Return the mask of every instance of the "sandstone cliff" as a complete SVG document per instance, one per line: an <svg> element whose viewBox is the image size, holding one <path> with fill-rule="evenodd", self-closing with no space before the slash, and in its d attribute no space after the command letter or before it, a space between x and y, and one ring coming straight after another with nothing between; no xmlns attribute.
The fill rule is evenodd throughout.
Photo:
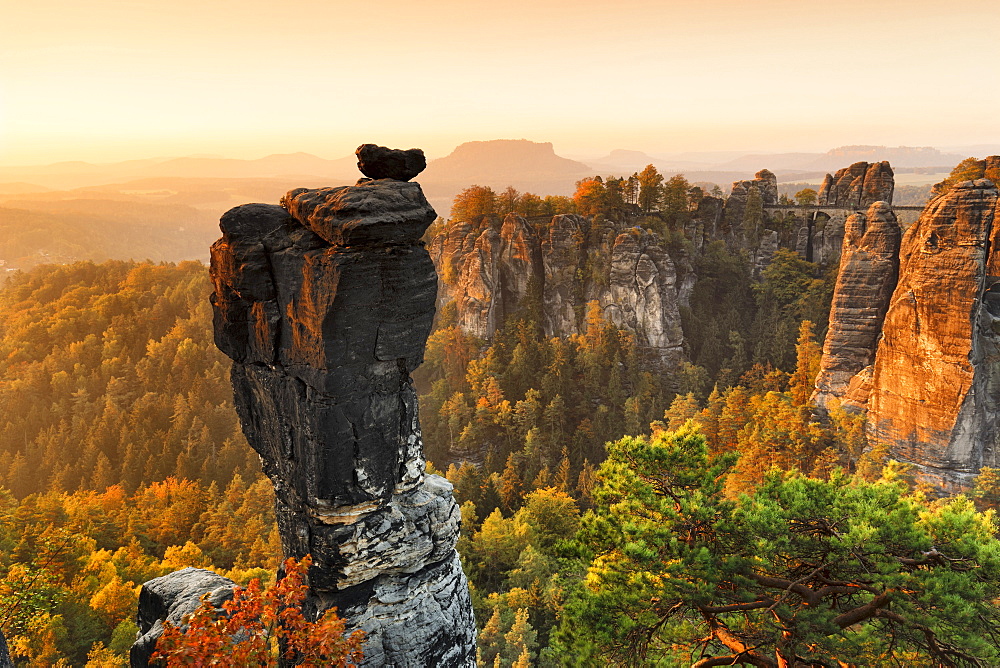
<svg viewBox="0 0 1000 668"><path fill-rule="evenodd" d="M462 666L475 664L475 628L467 584L455 548L461 518L448 481L425 473L416 397L409 374L421 363L434 312L436 289L434 266L419 239L436 215L416 183L380 178L348 187L290 191L280 207L255 204L235 208L221 218L222 237L212 248L216 343L233 361L232 377L236 407L249 444L260 454L265 473L275 485L278 524L285 556L313 555L307 613L315 615L335 605L352 627L366 630L364 666Z"/></svg>
<svg viewBox="0 0 1000 668"><path fill-rule="evenodd" d="M595 299L615 325L634 331L640 348L664 370L675 369L684 355L679 307L685 306L697 279L692 266L708 243L719 240L751 259L754 275L759 277L779 248L791 248L807 259L825 266L840 261L847 216L854 210L883 201L880 216L891 216L893 173L889 164L860 162L829 176L822 198L826 212L780 212L777 179L768 169L759 170L753 179L734 182L728 198L703 197L682 230L686 244L673 244L669 251L661 239L628 222L592 221L576 215L558 215L544 221L509 215L503 220L453 221L429 243L428 247L439 274L438 308L454 308L454 322L467 333L489 340L510 316L527 307L536 307L546 336L566 336L583 331L587 303Z"/></svg>
<svg viewBox="0 0 1000 668"><path fill-rule="evenodd" d="M894 174L887 160L876 163L858 162L839 170L833 175L827 174L819 192L819 205L824 206L831 206L863 209L878 201L883 201L891 205L894 186Z"/></svg>
<svg viewBox="0 0 1000 668"><path fill-rule="evenodd" d="M945 491L966 485L982 465L996 466L1000 397L1000 257L997 253L997 189L990 180L961 182L929 204L918 221L907 231L900 249L899 281L889 305L875 359L868 417L869 437L874 442L887 444L893 458L915 464L922 477Z"/></svg>
<svg viewBox="0 0 1000 668"><path fill-rule="evenodd" d="M822 412L834 398L853 410L867 410L867 433L871 444L885 446L893 459L914 464L920 477L943 493L966 489L979 468L998 464L996 441L1000 435L1000 254L997 250L997 188L991 180L980 179L956 183L932 200L902 238L891 210L883 202L871 205L865 218L855 213L847 222L842 259L814 398ZM856 165L838 173L837 183L827 188L826 198L863 198L873 170Z"/></svg>
<svg viewBox="0 0 1000 668"><path fill-rule="evenodd" d="M612 322L636 333L638 346L655 362L672 369L681 359L683 342L680 324L679 305L693 283L689 267L683 267L684 277L678 278L678 268L657 236L643 230L609 222L593 223L577 215L557 215L548 222L541 236L524 218L509 214L498 230L486 220L483 224L455 223L432 240L429 249L442 280L439 285L439 305L455 302L457 324L466 332L488 340L509 316L534 303L539 308L545 336L564 336L585 331L586 304L595 299Z"/></svg>
<svg viewBox="0 0 1000 668"><path fill-rule="evenodd" d="M839 271L832 302L829 328L824 344L820 370L813 399L821 409L826 409L831 399L837 399L845 406L856 410L866 408L876 347L890 299L897 282L901 230L891 209L885 202L876 202L869 207L866 215L853 214L847 220Z"/></svg>

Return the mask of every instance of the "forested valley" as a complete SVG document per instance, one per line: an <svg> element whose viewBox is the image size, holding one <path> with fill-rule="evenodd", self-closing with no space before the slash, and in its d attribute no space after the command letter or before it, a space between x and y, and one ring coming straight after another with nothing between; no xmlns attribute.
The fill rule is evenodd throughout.
<svg viewBox="0 0 1000 668"><path fill-rule="evenodd" d="M665 180L653 171L628 178L584 179L572 199L473 187L460 194L449 220L436 223L429 236L460 220L486 228L508 212L528 217L540 231L556 213L580 213L594 228L615 217L659 236L673 252L692 255L697 281L681 314L687 361L669 375L648 364L633 332L617 328L594 303L577 314L581 331L567 336L545 336L537 294L522 301L488 341L462 332L450 307L440 309L416 381L428 470L448 477L463 513L459 550L472 590L479 632L479 662L484 666L625 665L776 665L775 655L805 665L997 665L1000 650L994 632L1000 588L1000 546L991 509L1000 504L1000 476L986 468L970 497L936 498L882 452L867 447L860 416L836 409L819 422L810 405L836 272L781 249L757 275L751 256L718 240L693 257L685 226L706 192L678 176ZM271 581L280 556L271 488L240 432L228 379L229 362L213 345L208 274L201 263L161 264L116 262L40 266L11 276L0 293L0 622L18 665L126 666L140 584L187 565L211 568L243 584L255 577ZM750 221L786 235L782 221Z"/></svg>

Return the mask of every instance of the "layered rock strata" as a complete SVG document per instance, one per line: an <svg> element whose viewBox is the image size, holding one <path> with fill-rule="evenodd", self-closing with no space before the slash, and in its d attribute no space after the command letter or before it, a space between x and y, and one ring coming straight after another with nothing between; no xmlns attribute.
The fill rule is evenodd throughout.
<svg viewBox="0 0 1000 668"><path fill-rule="evenodd" d="M901 231L891 208L884 202L876 202L870 206L865 215L854 213L847 220L839 271L832 301L829 327L824 344L820 370L813 399L820 409L826 410L834 398L846 408L856 410L865 409L871 386L872 366L885 315L897 280Z"/></svg>
<svg viewBox="0 0 1000 668"><path fill-rule="evenodd" d="M306 615L315 616L335 605L351 626L366 631L364 666L474 666L475 628L468 588L455 548L461 518L448 481L425 473L416 397L409 374L421 363L434 312L437 282L434 265L419 239L436 215L417 184L390 179L362 180L355 186L288 192L281 207L255 204L234 208L221 218L222 238L212 246L214 326L217 345L233 360L232 377L236 406L248 442L260 454L264 470L275 486L277 519L285 555L297 558L312 554Z"/></svg>
<svg viewBox="0 0 1000 668"><path fill-rule="evenodd" d="M946 492L965 487L981 466L997 466L998 425L1000 421L1000 255L997 251L997 189L991 181L984 179L959 183L929 204L918 221L907 230L901 245L898 284L889 305L876 354L868 410L869 440L887 445L893 458L915 464L922 478Z"/></svg>
<svg viewBox="0 0 1000 668"><path fill-rule="evenodd" d="M834 175L826 174L818 195L819 205L833 207L863 209L878 201L883 201L891 205L894 188L894 174L888 160L876 163L858 162L839 170Z"/></svg>
<svg viewBox="0 0 1000 668"><path fill-rule="evenodd" d="M846 220L849 216L844 212L834 212L832 216L825 212L817 211L805 213L806 221L797 231L795 249L799 255L808 261L827 266L840 262L845 232Z"/></svg>
<svg viewBox="0 0 1000 668"><path fill-rule="evenodd" d="M552 218L542 236L522 218L508 214L500 227L455 223L431 242L430 251L440 275L439 306L454 302L458 327L483 339L490 339L506 318L534 305L538 307L545 336L566 336L585 331L587 303L596 300L608 318L618 326L636 332L638 346L656 363L672 369L681 360L683 339L680 324L679 305L693 285L694 276L687 267L680 277L677 264L667 253L659 237L640 228L623 228L607 221L594 224L577 215L558 215Z"/></svg>

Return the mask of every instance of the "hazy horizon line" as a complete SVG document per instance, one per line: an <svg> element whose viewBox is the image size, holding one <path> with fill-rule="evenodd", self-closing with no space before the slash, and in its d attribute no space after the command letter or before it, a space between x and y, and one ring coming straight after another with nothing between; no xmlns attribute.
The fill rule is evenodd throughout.
<svg viewBox="0 0 1000 668"><path fill-rule="evenodd" d="M1000 151L1000 143L988 142L945 145L941 144L875 144L862 142L836 145L823 150L812 149L808 147L777 149L761 147L666 150L628 146L617 146L600 151L572 148L561 150L556 146L556 142L519 138L493 138L489 139L471 139L460 142L447 151L425 151L429 161L447 157L458 147L469 143L499 141L528 141L539 144L552 144L554 153L559 156L581 161L610 157L614 151L625 151L642 153L651 158L663 160L688 155L776 155L800 153L822 155L838 149L850 147L879 147L889 149L933 149L943 153L966 153L988 151ZM68 156L58 159L41 160L36 162L16 159L12 161L0 159L0 168L37 168L77 163L95 166L113 165L130 162L165 162L182 159L229 160L250 162L278 156L306 155L328 161L343 160L354 156L353 150L335 155L331 152L306 150L269 151L262 149L253 153L249 151L184 153L166 154L134 154L130 157L104 158L93 156Z"/></svg>

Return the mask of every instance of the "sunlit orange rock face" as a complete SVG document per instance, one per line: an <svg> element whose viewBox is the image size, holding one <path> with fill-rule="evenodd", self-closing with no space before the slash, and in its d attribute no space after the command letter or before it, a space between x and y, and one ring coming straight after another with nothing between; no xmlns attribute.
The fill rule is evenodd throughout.
<svg viewBox="0 0 1000 668"><path fill-rule="evenodd" d="M860 410L866 407L871 385L872 367L884 320L897 280L901 231L891 207L886 202L876 202L870 206L866 214L852 214L846 222L839 272L832 302L830 325L824 345L824 353L813 399L821 409L828 409L834 399L846 408Z"/></svg>
<svg viewBox="0 0 1000 668"><path fill-rule="evenodd" d="M989 179L962 182L930 203L920 218L905 234L900 248L899 279L888 308L875 357L868 403L868 429L871 442L888 444L892 458L915 464L921 477L945 492L965 488L981 466L997 466L996 442L1000 420L1000 256L997 249L997 189Z"/></svg>
<svg viewBox="0 0 1000 668"><path fill-rule="evenodd" d="M877 163L857 162L846 168L838 170L835 175L827 174L819 191L819 204L828 206L865 207L879 201L892 202L894 187L894 174L887 160Z"/></svg>

